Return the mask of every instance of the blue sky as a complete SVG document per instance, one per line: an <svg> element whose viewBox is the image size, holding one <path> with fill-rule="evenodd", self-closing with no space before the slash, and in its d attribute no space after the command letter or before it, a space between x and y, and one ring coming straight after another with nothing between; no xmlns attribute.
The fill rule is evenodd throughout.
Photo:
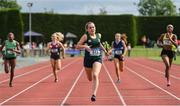
<svg viewBox="0 0 180 106"><path fill-rule="evenodd" d="M27 6L28 1L33 3L32 12L42 12L49 11L53 10L55 13L70 14L98 14L100 8L105 8L109 15L110 14L132 14L137 15L139 14L137 8L137 6L133 4L136 3L136 4L140 1L138 0L17 0L18 4L20 4L22 7L22 12L28 12L29 10ZM173 0L174 3L177 7L177 9L180 8L180 0Z"/></svg>

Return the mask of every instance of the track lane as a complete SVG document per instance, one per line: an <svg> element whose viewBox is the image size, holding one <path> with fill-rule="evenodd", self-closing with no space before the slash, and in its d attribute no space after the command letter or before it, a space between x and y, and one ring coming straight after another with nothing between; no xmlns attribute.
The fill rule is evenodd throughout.
<svg viewBox="0 0 180 106"><path fill-rule="evenodd" d="M169 87L166 86L166 79L163 74L158 73L154 71L149 70L149 68L144 67L140 65L137 65L137 63L131 62L133 61L128 61L127 64L128 62L128 67L132 67L136 65L138 66L137 67L136 69L138 70L133 70L136 72L141 75L143 75L143 76L157 85L162 88L169 92L170 92L178 98L180 98L180 88L179 90L180 86L180 80L174 78L170 78L171 82L171 86ZM142 62L145 63L145 61Z"/></svg>
<svg viewBox="0 0 180 106"><path fill-rule="evenodd" d="M11 88L7 87L3 87L2 85L1 90L5 92L1 92L1 96L2 95L0 100L0 104L3 104L14 98L20 94L24 92L21 91L25 90L25 91L29 89L32 88L29 86L31 86L34 87L32 85L36 86L33 84L38 84L38 81L42 80L45 77L50 75L50 77L52 73L51 69L52 70L50 66L48 66L50 67L43 70L39 71L35 73L30 74L27 76L22 76L21 79L19 78L14 81L15 86ZM70 63L68 62L72 60L70 60L69 60L64 63ZM29 87L30 87L30 88L27 88Z"/></svg>
<svg viewBox="0 0 180 106"><path fill-rule="evenodd" d="M60 72L58 74L59 78L59 82L55 83L53 81L54 77L52 76L49 77L45 79L38 84L33 87L25 92L19 95L15 98L7 102L6 105L10 105L14 104L19 105L59 105L61 101L62 101L72 85L74 80L77 76L80 69L79 67L76 67L76 64L80 63L77 61L75 62L64 69ZM44 92L41 92L42 91Z"/></svg>
<svg viewBox="0 0 180 106"><path fill-rule="evenodd" d="M128 70L130 69L125 68L125 71L122 73L121 74L122 82L119 84L117 84L118 89L123 93L121 93L124 98L127 105L175 105L179 104L179 101L174 98L168 94L164 92L158 88L149 83L133 73ZM115 70L113 62L105 62L106 65L109 71L110 72L113 79L115 81L117 80L115 72ZM126 59L125 64L130 68L134 70L132 71L140 70L136 68L140 66L137 66L135 65L129 66L129 62L128 64ZM141 70L143 69L141 68L140 68Z"/></svg>
<svg viewBox="0 0 180 106"><path fill-rule="evenodd" d="M22 75L22 74L29 73L33 70L37 70L37 66L38 67L49 65L50 64L46 61L42 62L35 64L24 67L18 68L19 69L15 68L15 77L18 77ZM3 73L0 73L0 83L4 82L9 80L9 74L6 74L5 72L1 72Z"/></svg>
<svg viewBox="0 0 180 106"><path fill-rule="evenodd" d="M137 63L141 63L141 64L156 70L157 71L164 74L165 66L163 62L161 61L157 61L145 58L140 58L138 59L136 58L132 58L131 61ZM171 75L171 77L175 77L175 78L180 80L180 65L178 65L172 64L170 71ZM140 59L140 62L139 60L139 59ZM143 62L144 61L146 62Z"/></svg>
<svg viewBox="0 0 180 106"><path fill-rule="evenodd" d="M30 74L28 76L32 78L36 75L41 78L40 82L36 82L36 84L29 88L26 87L26 90L24 92L21 88L22 93L21 93L7 101L2 105L61 105L59 104L69 105L123 105L122 101L119 96L112 83L108 76L104 67L107 67L107 70L110 74L110 76L115 83L116 77L114 69L114 65L113 62L105 61L105 66L103 66L100 75L100 84L96 103L90 101L91 91L91 83L87 81L85 73L83 72L78 81L77 79L77 83L74 83L77 78L78 74L79 75L82 68L82 59L81 59L63 71L57 74L60 76L60 82L56 83L52 82L54 78L52 76L45 78L48 68L45 69L43 75L38 76L38 72ZM179 98L179 85L176 84L180 81L174 82L178 79L173 79L172 84L178 86L173 86L166 88L165 83L164 75L160 73L153 71L150 69L134 63L129 58L125 62L126 66L125 71L121 73L122 81L120 84L114 83L122 96L124 101L127 105L179 105L180 101L171 95L172 94L178 98ZM27 75L25 75L16 79L17 83L17 87L22 87L26 82L32 85L35 80L37 81L36 76L34 80L29 80L25 78ZM7 95L12 96L9 92L16 92L16 88L9 91L5 91L3 95ZM72 92L67 96L68 93L72 87L73 84L75 84L73 89L71 90ZM143 64L146 64L146 61L142 61L139 59L139 63L143 62ZM6 88L7 84L5 86L3 82L0 86L1 91L1 85ZM67 61L63 62L63 66L68 63ZM42 75L42 70L40 70L40 71ZM0 98L2 93L0 92ZM167 92L171 93L169 95ZM63 103L64 99L66 101ZM161 90L164 89L165 91ZM52 71L49 72L52 73Z"/></svg>
<svg viewBox="0 0 180 106"><path fill-rule="evenodd" d="M14 79L19 78L19 77L33 73L42 69L45 68L49 67L51 65L49 61L44 61L46 62L42 62L28 66L23 67L18 69L15 69L15 74ZM9 80L9 74L4 73L0 73L0 77L1 81L0 79L0 84L6 82L10 81ZM64 62L69 61L71 61L69 57L68 59L62 60L62 64L63 66Z"/></svg>
<svg viewBox="0 0 180 106"><path fill-rule="evenodd" d="M86 77L86 73L84 71L83 74L78 81L76 85L67 99L67 101L65 101L64 105L121 105L123 104L119 97L119 96L112 83L103 65L102 66L102 67L99 78L100 81L98 90L97 95L97 101L95 102L91 102L90 98L92 95L92 82L89 82Z"/></svg>

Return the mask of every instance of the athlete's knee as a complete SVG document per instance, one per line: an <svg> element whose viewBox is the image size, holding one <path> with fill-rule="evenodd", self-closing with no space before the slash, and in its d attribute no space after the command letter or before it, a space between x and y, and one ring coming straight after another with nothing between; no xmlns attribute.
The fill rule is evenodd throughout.
<svg viewBox="0 0 180 106"><path fill-rule="evenodd" d="M170 64L166 64L166 69L170 69L171 65L170 67Z"/></svg>
<svg viewBox="0 0 180 106"><path fill-rule="evenodd" d="M114 68L117 70L119 70L119 68L117 67Z"/></svg>
<svg viewBox="0 0 180 106"><path fill-rule="evenodd" d="M92 78L88 77L88 81L92 81Z"/></svg>
<svg viewBox="0 0 180 106"><path fill-rule="evenodd" d="M13 77L14 75L14 70L10 72L10 76Z"/></svg>
<svg viewBox="0 0 180 106"><path fill-rule="evenodd" d="M99 74L97 73L93 73L93 77L94 79L98 79Z"/></svg>
<svg viewBox="0 0 180 106"><path fill-rule="evenodd" d="M8 68L7 64L6 66L5 64L4 69L7 70Z"/></svg>
<svg viewBox="0 0 180 106"><path fill-rule="evenodd" d="M120 68L120 71L123 72L124 70L124 68Z"/></svg>
<svg viewBox="0 0 180 106"><path fill-rule="evenodd" d="M88 81L92 81L92 76L87 76Z"/></svg>

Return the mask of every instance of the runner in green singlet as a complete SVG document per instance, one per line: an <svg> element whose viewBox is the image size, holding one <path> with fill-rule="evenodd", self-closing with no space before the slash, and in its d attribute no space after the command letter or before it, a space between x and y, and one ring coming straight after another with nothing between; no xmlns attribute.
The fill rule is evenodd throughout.
<svg viewBox="0 0 180 106"><path fill-rule="evenodd" d="M11 31L8 35L8 40L5 41L2 45L0 49L0 51L4 50L2 49L5 48L4 57L3 55L4 59L4 69L6 73L9 73L9 68L10 70L10 77L9 86L12 87L12 83L14 75L14 71L16 64L16 58L17 54L16 56L17 53L20 54L20 47L18 42L14 40L14 35Z"/></svg>
<svg viewBox="0 0 180 106"><path fill-rule="evenodd" d="M94 23L92 22L87 22L85 26L86 33L82 36L76 47L78 49L85 49L84 64L85 69L87 77L89 81L93 81L93 89L91 99L91 101L96 101L96 94L98 89L99 83L99 74L101 69L102 63L102 53L101 55L102 49L106 54L107 52L103 46L102 45L100 40L101 38L101 34L97 33L96 32L96 28Z"/></svg>

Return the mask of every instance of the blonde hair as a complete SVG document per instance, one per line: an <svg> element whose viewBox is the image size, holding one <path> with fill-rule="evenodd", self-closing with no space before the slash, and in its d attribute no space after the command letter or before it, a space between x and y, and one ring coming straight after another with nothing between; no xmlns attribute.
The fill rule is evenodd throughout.
<svg viewBox="0 0 180 106"><path fill-rule="evenodd" d="M60 32L56 32L57 39L60 41L63 41L64 39L64 35Z"/></svg>
<svg viewBox="0 0 180 106"><path fill-rule="evenodd" d="M55 37L57 39L56 33L53 33L51 36L51 38Z"/></svg>
<svg viewBox="0 0 180 106"><path fill-rule="evenodd" d="M51 38L54 37L57 39L55 40L62 41L63 41L64 37L64 35L60 32L56 32L52 34Z"/></svg>
<svg viewBox="0 0 180 106"><path fill-rule="evenodd" d="M121 34L120 33L116 33L115 36L117 36L117 35L121 37Z"/></svg>

